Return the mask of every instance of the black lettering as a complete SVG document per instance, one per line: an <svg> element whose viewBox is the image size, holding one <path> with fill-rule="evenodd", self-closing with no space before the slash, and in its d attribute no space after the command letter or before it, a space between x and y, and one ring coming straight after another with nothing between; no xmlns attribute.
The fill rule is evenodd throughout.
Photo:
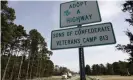
<svg viewBox="0 0 133 80"><path fill-rule="evenodd" d="M86 34L88 29L85 29L85 34Z"/></svg>
<svg viewBox="0 0 133 80"><path fill-rule="evenodd" d="M88 42L94 42L97 38L95 35L94 37L84 38L83 39L84 44L85 43Z"/></svg>
<svg viewBox="0 0 133 80"><path fill-rule="evenodd" d="M85 38L83 38L83 42L86 43Z"/></svg>
<svg viewBox="0 0 133 80"><path fill-rule="evenodd" d="M71 44L71 41L69 39L67 42L69 43L67 44Z"/></svg>
<svg viewBox="0 0 133 80"><path fill-rule="evenodd" d="M105 40L108 40L108 36L106 34L105 36Z"/></svg>
<svg viewBox="0 0 133 80"><path fill-rule="evenodd" d="M102 31L105 31L103 27L102 26Z"/></svg>
<svg viewBox="0 0 133 80"><path fill-rule="evenodd" d="M88 33L90 33L90 29L88 29Z"/></svg>
<svg viewBox="0 0 133 80"><path fill-rule="evenodd" d="M76 6L76 4L73 4L73 8L77 7Z"/></svg>
<svg viewBox="0 0 133 80"><path fill-rule="evenodd" d="M70 23L71 22L69 17L68 19L67 17L67 23Z"/></svg>
<svg viewBox="0 0 133 80"><path fill-rule="evenodd" d="M76 19L79 23L80 21L80 17L76 17Z"/></svg>
<svg viewBox="0 0 133 80"><path fill-rule="evenodd" d="M69 8L69 9L79 7L83 5L84 3L85 7L87 5L87 1L81 1L83 2L79 1L78 1L75 3L70 5Z"/></svg>
<svg viewBox="0 0 133 80"><path fill-rule="evenodd" d="M56 41L58 47L59 44L61 47L61 41Z"/></svg>
<svg viewBox="0 0 133 80"><path fill-rule="evenodd" d="M89 14L89 19L92 19L92 14Z"/></svg>
<svg viewBox="0 0 133 80"><path fill-rule="evenodd" d="M72 31L68 31L70 32L67 32L67 36L71 36L72 35Z"/></svg>
<svg viewBox="0 0 133 80"><path fill-rule="evenodd" d="M70 4L69 9L72 8L72 4L71 6Z"/></svg>
<svg viewBox="0 0 133 80"><path fill-rule="evenodd" d="M78 1L77 3L77 7L81 6L80 5Z"/></svg>
<svg viewBox="0 0 133 80"><path fill-rule="evenodd" d="M109 30L110 32L110 27L109 26L106 27L108 32Z"/></svg>
<svg viewBox="0 0 133 80"><path fill-rule="evenodd" d="M94 32L97 33L97 28L94 28Z"/></svg>
<svg viewBox="0 0 133 80"><path fill-rule="evenodd" d="M77 39L77 43L80 43L80 39Z"/></svg>
<svg viewBox="0 0 133 80"><path fill-rule="evenodd" d="M85 33L84 30L81 30L81 33L84 34Z"/></svg>
<svg viewBox="0 0 133 80"><path fill-rule="evenodd" d="M64 40L65 44L66 46L67 44L67 40Z"/></svg>
<svg viewBox="0 0 133 80"><path fill-rule="evenodd" d="M86 15L85 21L86 20L88 19L89 20L88 16Z"/></svg>
<svg viewBox="0 0 133 80"><path fill-rule="evenodd" d="M91 33L94 33L94 29L92 27L91 29Z"/></svg>
<svg viewBox="0 0 133 80"><path fill-rule="evenodd" d="M84 16L81 16L81 20L85 21L84 20Z"/></svg>
<svg viewBox="0 0 133 80"><path fill-rule="evenodd" d="M72 19L74 23L76 20L75 19L77 18L73 17Z"/></svg>
<svg viewBox="0 0 133 80"><path fill-rule="evenodd" d="M102 36L99 37L100 41L108 40L108 36L106 35Z"/></svg>
<svg viewBox="0 0 133 80"><path fill-rule="evenodd" d="M78 31L75 31L75 35L78 35Z"/></svg>
<svg viewBox="0 0 133 80"><path fill-rule="evenodd" d="M55 34L53 34L53 38L55 38Z"/></svg>
<svg viewBox="0 0 133 80"><path fill-rule="evenodd" d="M85 5L88 5L86 3L88 2L86 1L84 1Z"/></svg>
<svg viewBox="0 0 133 80"><path fill-rule="evenodd" d="M74 44L78 42L76 41L78 40L74 39Z"/></svg>
<svg viewBox="0 0 133 80"><path fill-rule="evenodd" d="M81 7L83 3L84 2L80 2Z"/></svg>
<svg viewBox="0 0 133 80"><path fill-rule="evenodd" d="M63 37L64 35L64 33L58 33L58 37Z"/></svg>
<svg viewBox="0 0 133 80"><path fill-rule="evenodd" d="M92 42L94 41L94 37L90 37L89 39L91 43Z"/></svg>
<svg viewBox="0 0 133 80"><path fill-rule="evenodd" d="M73 41L73 40L71 40L71 44L75 43Z"/></svg>
<svg viewBox="0 0 133 80"><path fill-rule="evenodd" d="M98 38L95 36L94 39L94 41Z"/></svg>
<svg viewBox="0 0 133 80"><path fill-rule="evenodd" d="M101 32L101 28L98 28L98 32Z"/></svg>

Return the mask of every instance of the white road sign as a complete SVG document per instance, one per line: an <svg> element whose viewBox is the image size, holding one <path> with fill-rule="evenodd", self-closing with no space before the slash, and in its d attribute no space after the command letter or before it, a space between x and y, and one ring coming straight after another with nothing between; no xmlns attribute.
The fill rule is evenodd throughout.
<svg viewBox="0 0 133 80"><path fill-rule="evenodd" d="M51 49L53 50L58 49L73 48L83 47L90 46L96 46L101 45L112 44L116 43L116 41L112 25L111 23L103 23L101 24L92 25L81 27L72 28L66 29L56 30L52 31L51 36Z"/></svg>
<svg viewBox="0 0 133 80"><path fill-rule="evenodd" d="M89 23L100 22L101 20L101 18L98 5L97 1L70 1L72 2L68 2L60 4L60 27L63 28L63 27L76 26L79 24L85 24Z"/></svg>

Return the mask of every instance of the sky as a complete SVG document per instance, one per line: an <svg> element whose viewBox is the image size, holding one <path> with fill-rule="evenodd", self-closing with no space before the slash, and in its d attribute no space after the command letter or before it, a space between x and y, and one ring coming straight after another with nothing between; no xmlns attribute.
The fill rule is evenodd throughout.
<svg viewBox="0 0 133 80"><path fill-rule="evenodd" d="M116 0L110 1L98 0L98 3L102 20L103 21L98 23L100 23L111 22L113 26L116 39L116 44L100 46L90 47L86 47L84 48L85 64L89 64L90 66L94 64L100 64L112 63L116 61L122 60L123 61L129 58L129 55L120 51L119 51L114 47L118 44L125 44L129 43L128 37L125 35L124 31L128 30L127 29L127 28L131 31L133 31L133 30L125 20L125 19L129 17L128 14L129 13L124 13L121 11L122 7L122 5L120 4L124 3L124 1ZM51 35L51 31L60 29L59 24L59 16L60 4L66 1L61 0L63 1L9 1L9 6L15 9L16 18L14 22L19 25L19 24L24 26L25 30L28 32L32 29L37 29L45 39L46 43L47 41L48 49L50 50ZM51 59L54 63L56 65L67 67L71 70L74 71L79 71L79 57L78 48L74 48L72 49L53 50L52 49L53 54L51 57Z"/></svg>

